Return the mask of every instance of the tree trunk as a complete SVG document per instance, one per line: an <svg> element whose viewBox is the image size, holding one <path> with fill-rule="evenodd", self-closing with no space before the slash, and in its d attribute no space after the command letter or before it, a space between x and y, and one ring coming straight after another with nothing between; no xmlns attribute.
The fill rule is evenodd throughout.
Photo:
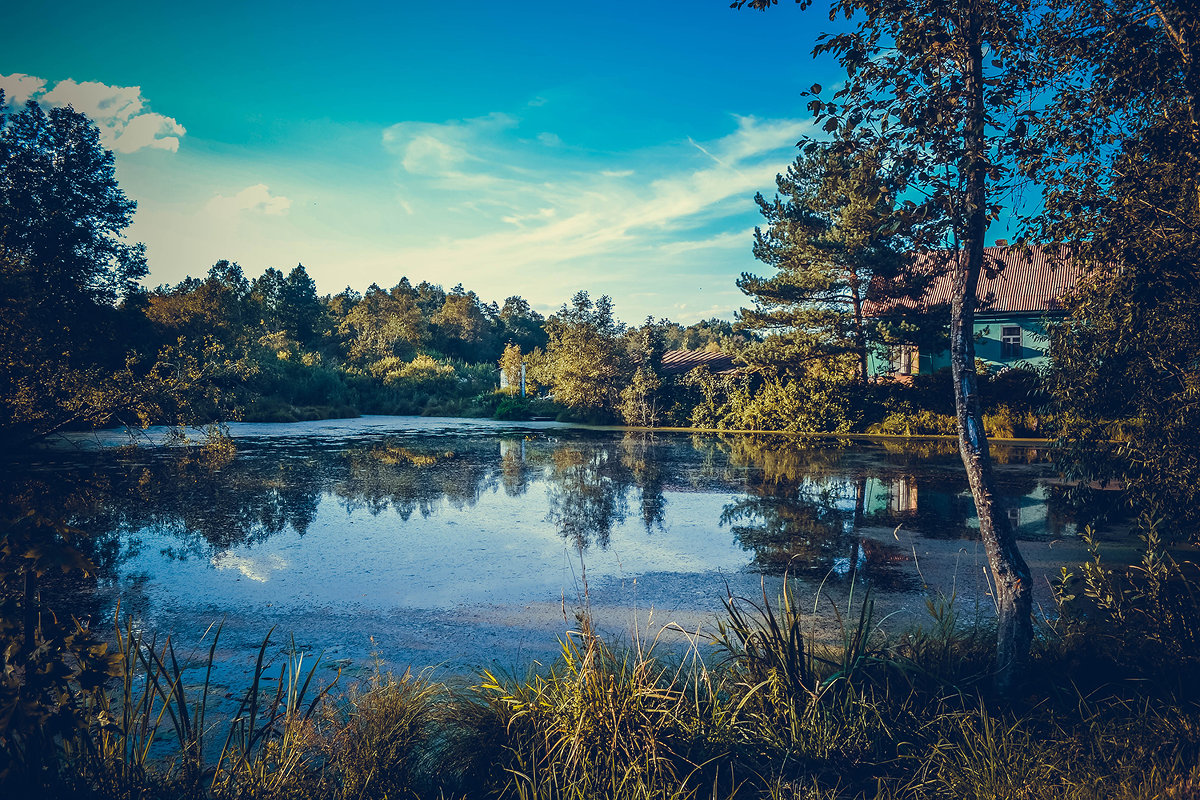
<svg viewBox="0 0 1200 800"><path fill-rule="evenodd" d="M865 384L869 379L869 371L865 329L863 317L863 304L860 289L858 276L856 272L851 272L850 288L851 292L856 353L858 362L860 381Z"/></svg>
<svg viewBox="0 0 1200 800"><path fill-rule="evenodd" d="M1016 544L1015 533L998 505L987 437L984 430L975 367L973 325L977 286L983 264L987 216L986 193L987 164L984 146L985 128L981 16L976 4L971 4L965 27L968 56L964 85L967 102L967 118L965 122L966 180L965 234L953 263L954 289L950 330L952 366L960 453L970 485L993 580L998 613L998 632L995 683L999 695L1012 695L1019 686L1028 660L1032 636L1030 572Z"/></svg>

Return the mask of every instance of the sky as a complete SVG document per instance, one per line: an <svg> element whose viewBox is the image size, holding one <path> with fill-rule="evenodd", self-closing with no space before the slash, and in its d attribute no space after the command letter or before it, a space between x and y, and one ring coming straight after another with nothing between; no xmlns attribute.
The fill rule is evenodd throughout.
<svg viewBox="0 0 1200 800"><path fill-rule="evenodd" d="M629 322L661 316L686 324L714 316L729 319L747 301L734 284L740 273L761 271L751 252L756 192L770 193L812 127L803 90L838 80L837 65L809 56L817 35L833 26L823 15L786 3L768 13L729 9L727 0L461 2L448 4L395 0L389 4L304 2L236 4L55 2L18 4L5 12L8 31L0 56L0 84L12 102L70 105L93 118L116 157L119 185L139 205L128 238L147 243L150 287L204 274L220 258L238 262L249 277L303 263L322 293L427 280L449 288L460 282L489 302L520 294L542 313L552 312L580 289L613 297L617 316Z"/></svg>

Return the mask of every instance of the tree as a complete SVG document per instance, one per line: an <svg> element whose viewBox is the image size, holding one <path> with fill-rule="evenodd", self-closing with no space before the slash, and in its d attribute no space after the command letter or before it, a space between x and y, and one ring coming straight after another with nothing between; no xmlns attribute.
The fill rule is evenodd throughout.
<svg viewBox="0 0 1200 800"><path fill-rule="evenodd" d="M499 361L498 365L505 378L507 385L507 393L512 394L520 394L521 390L522 368L523 359L520 347L511 343L506 345Z"/></svg>
<svg viewBox="0 0 1200 800"><path fill-rule="evenodd" d="M532 309L529 303L520 296L509 296L499 311L498 318L501 328L500 337L502 341L514 343L520 347L523 352L528 352L536 348L546 346L548 339L543 326L545 321L542 315Z"/></svg>
<svg viewBox="0 0 1200 800"><path fill-rule="evenodd" d="M870 153L837 153L828 145L810 141L785 174L777 175L778 194L769 202L759 194L755 199L768 227L755 229L754 256L776 272L765 278L743 272L737 286L754 300L755 308L741 310L738 328L769 333L765 340L746 349L741 356L751 364L769 365L787 373L800 374L813 362L850 362L859 382L868 382L868 348L878 341L878 325L866 315L868 300L880 305L902 298L917 301L925 284L909 269L903 216L897 213L895 187L903 178ZM905 305L890 304L897 309L915 308L915 302Z"/></svg>
<svg viewBox="0 0 1200 800"><path fill-rule="evenodd" d="M364 295L346 314L339 323L339 331L347 340L349 359L360 364L390 357L409 359L428 339L426 323L415 299L407 294L398 292L389 293L373 283Z"/></svg>
<svg viewBox="0 0 1200 800"><path fill-rule="evenodd" d="M922 244L941 249L954 281L950 334L959 448L978 513L981 532L994 582L998 613L996 684L1000 693L1014 692L1023 674L1032 639L1031 578L1006 515L1000 511L987 438L984 431L974 359L973 325L978 279L984 268L984 239L989 221L1000 214L999 198L1010 184L1012 145L1026 125L1022 105L1034 91L1028 79L1035 74L1028 6L1014 0L832 0L830 17L843 16L851 23L850 31L820 37L813 55L834 55L846 70L847 80L829 101L821 99L816 85L809 106L835 140L834 153L885 152L905 169L906 179L896 190L922 193L921 202L910 201L909 215L926 223ZM732 6L766 9L777 0L736 0Z"/></svg>
<svg viewBox="0 0 1200 800"><path fill-rule="evenodd" d="M20 272L5 271L6 291L23 296L36 304L36 315L63 335L81 314L92 318L98 309L109 307L134 289L147 270L143 245L125 242L124 231L131 223L136 204L127 198L116 182L113 153L103 148L95 124L69 107L44 110L32 100L20 112L8 108L0 91L0 247L16 256Z"/></svg>
<svg viewBox="0 0 1200 800"><path fill-rule="evenodd" d="M614 319L611 300L606 294L593 301L585 290L574 294L570 306L565 304L545 323L549 339L546 354L550 386L556 401L573 409L591 413L612 414L618 401L623 370L620 341L624 326Z"/></svg>
<svg viewBox="0 0 1200 800"><path fill-rule="evenodd" d="M299 264L288 273L280 292L278 318L283 327L302 345L309 348L316 348L321 344L322 338L329 328L329 319L316 291L316 285L302 264Z"/></svg>
<svg viewBox="0 0 1200 800"><path fill-rule="evenodd" d="M663 323L656 324L653 319L648 317L642 326L629 331L625 337L629 361L635 368L627 386L621 390L619 410L626 424L636 426L655 427L666 410L667 405L661 373L662 358L664 349L662 331Z"/></svg>
<svg viewBox="0 0 1200 800"><path fill-rule="evenodd" d="M1050 389L1066 421L1061 436L1073 475L1083 481L1118 478L1138 510L1172 522L1180 534L1200 535L1200 465L1195 456L1200 447L1200 283L1200 43L1200 18L1192 4L1162 0L1058 0L1042 29L1043 62L1053 62L1054 102L1038 116L1026 150L1025 168L1045 186L1043 210L1030 221L1039 237L1069 245L1065 251L1091 269L1090 277L1069 301L1067 319L1052 331Z"/></svg>
<svg viewBox="0 0 1200 800"><path fill-rule="evenodd" d="M471 362L492 361L496 358L494 338L492 332L492 323L475 293L466 291L459 283L445 298L443 304L430 320L438 332L439 349L446 354Z"/></svg>
<svg viewBox="0 0 1200 800"><path fill-rule="evenodd" d="M7 107L0 92L0 387L0 439L6 447L23 446L66 428L96 427L117 422L141 424L212 410L200 398L220 354L212 347L186 353L171 342L162 352L124 333L125 329L143 330L145 300L136 283L146 272L143 246L123 239L135 208L116 183L113 154L102 147L96 127L85 117L69 108L44 110L32 101L19 111Z"/></svg>
<svg viewBox="0 0 1200 800"><path fill-rule="evenodd" d="M261 317L252 300L252 287L237 262L221 260L212 265L204 281L188 278L173 287L160 287L150 294L146 313L151 322L167 335L168 342L180 336L198 342L210 337L229 347L240 346L244 348L259 335ZM263 292L270 292L271 273L283 280L278 270L268 270L267 274L255 282L255 294L261 297Z"/></svg>

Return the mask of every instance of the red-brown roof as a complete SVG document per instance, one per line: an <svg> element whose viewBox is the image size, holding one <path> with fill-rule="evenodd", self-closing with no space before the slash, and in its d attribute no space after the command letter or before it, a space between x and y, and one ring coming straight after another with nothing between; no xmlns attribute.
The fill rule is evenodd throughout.
<svg viewBox="0 0 1200 800"><path fill-rule="evenodd" d="M697 350L672 350L664 352L662 357L661 368L662 373L668 375L686 373L701 366L705 366L715 374L732 371L735 367L733 356L719 351Z"/></svg>
<svg viewBox="0 0 1200 800"><path fill-rule="evenodd" d="M977 291L978 309L984 313L1040 313L1061 309L1060 299L1076 285L1086 272L1081 266L1065 257L1064 251L1034 247L1027 252L1015 247L996 246L985 248L985 268L979 279ZM951 302L954 276L947 269L935 279L922 298L922 305L935 305ZM932 255L918 259L918 269L923 263L931 268L934 264ZM886 307L875 306L872 312L880 314Z"/></svg>

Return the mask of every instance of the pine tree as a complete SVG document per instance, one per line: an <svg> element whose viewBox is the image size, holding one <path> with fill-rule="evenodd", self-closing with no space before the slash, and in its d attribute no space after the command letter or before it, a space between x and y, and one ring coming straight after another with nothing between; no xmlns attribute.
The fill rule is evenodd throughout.
<svg viewBox="0 0 1200 800"><path fill-rule="evenodd" d="M743 357L748 363L776 373L800 377L818 363L837 372L852 372L859 381L868 381L868 353L887 331L869 313L868 302L882 308L890 300L919 297L924 282L909 269L904 217L896 208L895 179L870 155L853 160L834 153L825 145L810 141L785 173L777 176L778 194L769 202L760 194L755 198L767 227L755 229L754 256L776 271L767 278L744 272L737 286L754 300L755 308L741 310L738 328L766 333L763 341L748 348ZM912 307L902 304L891 307L901 310Z"/></svg>

